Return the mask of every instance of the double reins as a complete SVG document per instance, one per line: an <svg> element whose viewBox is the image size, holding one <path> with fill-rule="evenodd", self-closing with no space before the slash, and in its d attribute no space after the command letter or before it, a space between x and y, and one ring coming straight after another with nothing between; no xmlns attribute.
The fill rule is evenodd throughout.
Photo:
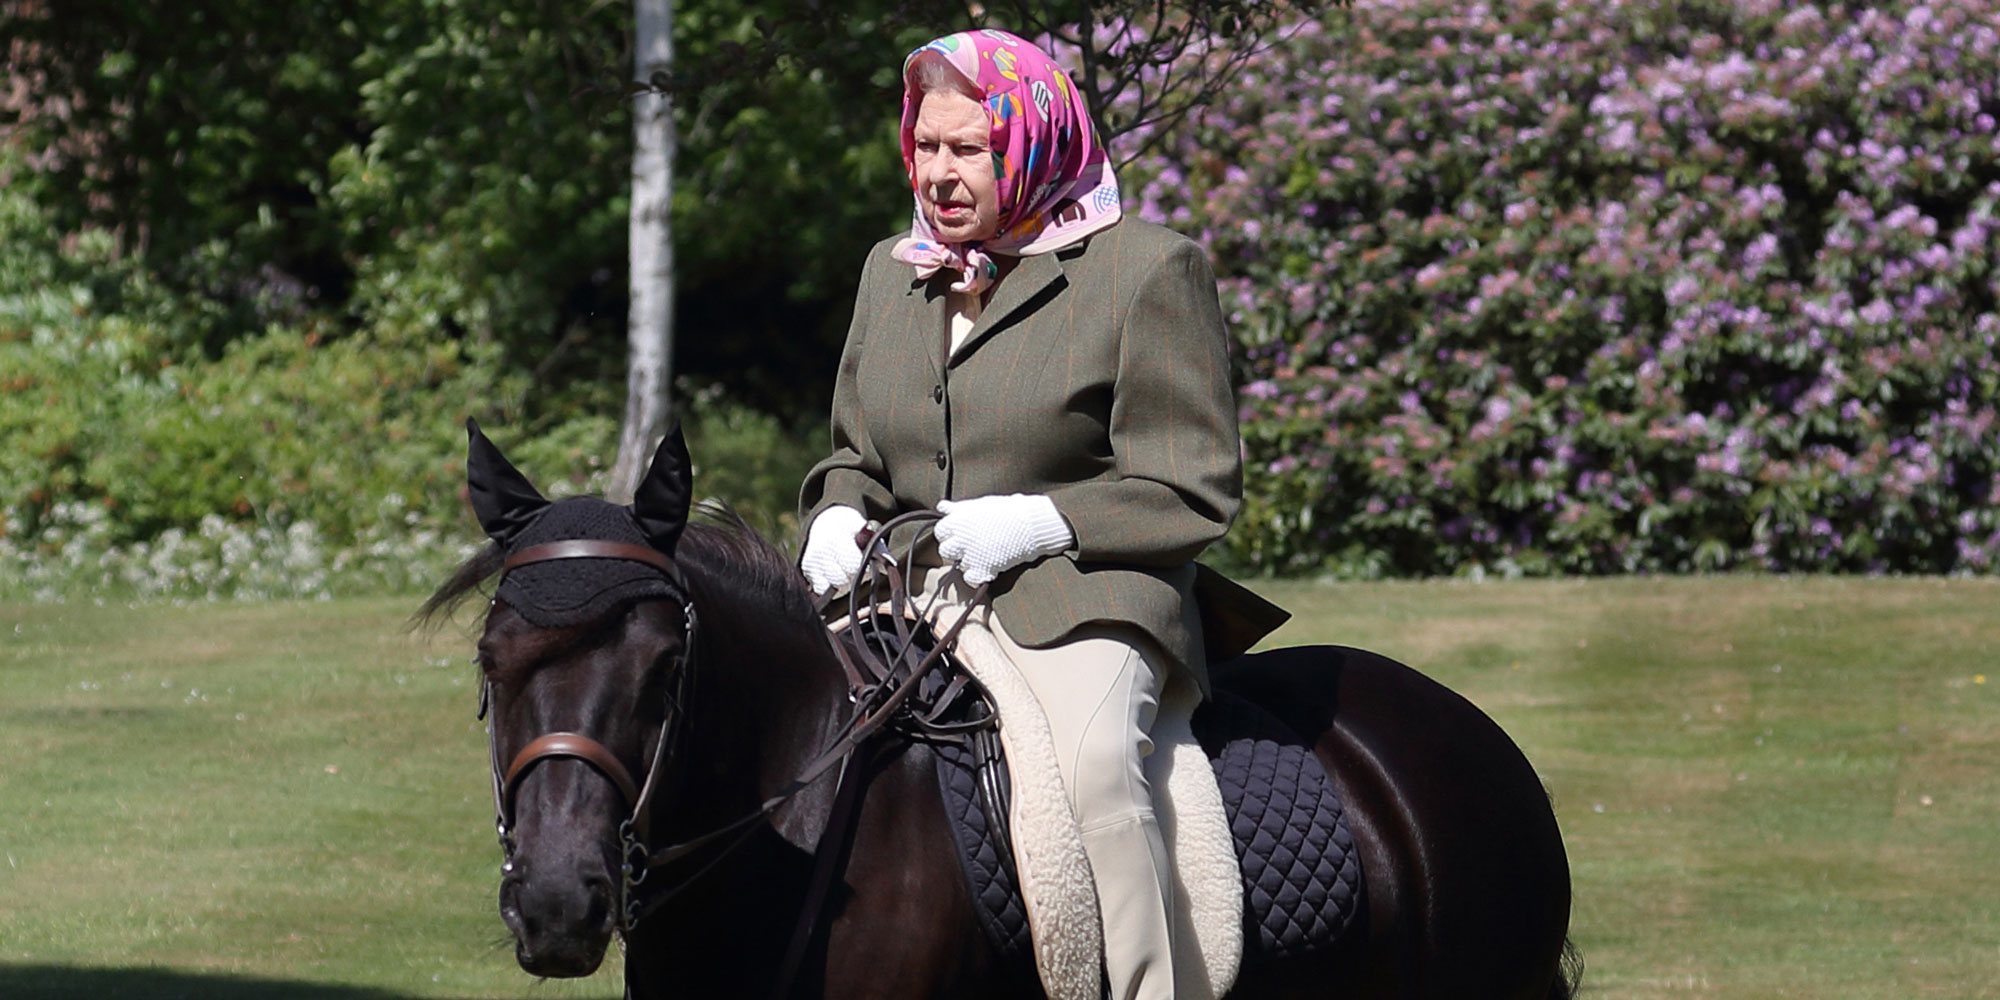
<svg viewBox="0 0 2000 1000"><path fill-rule="evenodd" d="M848 628L857 628L876 606L857 595L874 592L886 581L900 649L867 650L870 655L853 655L840 640L830 643L845 673L855 710L838 735L788 782L756 809L708 833L653 851L647 836L652 797L683 711L681 695L693 672L698 627L695 604L678 567L667 554L646 546L595 540L568 540L529 547L506 558L501 574L529 565L573 558L619 559L651 565L665 574L678 593L686 623L683 646L674 663L676 696L671 697L643 780L637 783L615 753L587 734L564 731L546 733L527 743L503 770L494 725L488 724L497 831L503 852L503 872L511 872L516 846L512 837L514 796L532 768L550 759L575 759L590 765L616 787L630 811L619 827L621 858L620 932L628 934L643 919L719 863L781 807L881 732L917 691L924 678L945 662L945 654L986 594L986 584L975 589L964 611L920 660L899 678L896 667L914 638L905 614L918 544L940 513L914 510L871 531L865 529L856 540L868 557L848 596ZM641 901L638 890L650 873L731 836L735 838L711 861L674 888ZM921 525L900 563L887 548L891 533L907 524ZM843 765L835 796L836 805L856 797L848 787L849 768ZM492 698L490 679L481 690L480 718L486 718ZM829 826L845 821L836 814Z"/></svg>

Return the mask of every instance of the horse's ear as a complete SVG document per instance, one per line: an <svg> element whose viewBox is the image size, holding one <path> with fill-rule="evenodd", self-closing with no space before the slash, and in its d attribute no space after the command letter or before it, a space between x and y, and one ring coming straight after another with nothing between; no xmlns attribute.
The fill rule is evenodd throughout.
<svg viewBox="0 0 2000 1000"><path fill-rule="evenodd" d="M692 488L691 462L678 419L670 427L660 444L645 477L636 490L632 507L634 518L653 546L663 552L672 554L688 520Z"/></svg>
<svg viewBox="0 0 2000 1000"><path fill-rule="evenodd" d="M549 503L481 431L475 421L469 418L466 424L469 438L467 470L470 503L484 530L495 541L506 547Z"/></svg>

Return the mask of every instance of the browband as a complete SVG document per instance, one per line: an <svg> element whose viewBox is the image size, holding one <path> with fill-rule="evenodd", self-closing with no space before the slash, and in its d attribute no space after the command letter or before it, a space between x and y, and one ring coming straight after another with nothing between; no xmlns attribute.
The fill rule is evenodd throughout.
<svg viewBox="0 0 2000 1000"><path fill-rule="evenodd" d="M526 565L555 560L581 558L604 558L639 562L659 568L671 578L678 578L678 569L667 555L649 546L599 540L577 539L540 544L522 550L507 557L502 568L504 573Z"/></svg>

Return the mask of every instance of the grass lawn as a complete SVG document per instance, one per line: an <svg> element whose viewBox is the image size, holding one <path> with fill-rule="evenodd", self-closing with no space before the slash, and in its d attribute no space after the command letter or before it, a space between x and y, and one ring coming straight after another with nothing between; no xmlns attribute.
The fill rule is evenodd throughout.
<svg viewBox="0 0 2000 1000"><path fill-rule="evenodd" d="M1602 997L2000 998L2000 581L1730 579L1264 586L1298 615L1278 643L1337 642L1373 648L1417 665L1471 697L1513 733L1543 773L1556 799L1578 886L1573 932L1587 962L1586 995ZM0 997L300 997L317 1000L418 996L565 998L619 996L615 965L583 983L532 981L516 968L494 905L498 861L467 637L449 630L434 642L407 637L399 627L412 599L170 607L0 605Z"/></svg>

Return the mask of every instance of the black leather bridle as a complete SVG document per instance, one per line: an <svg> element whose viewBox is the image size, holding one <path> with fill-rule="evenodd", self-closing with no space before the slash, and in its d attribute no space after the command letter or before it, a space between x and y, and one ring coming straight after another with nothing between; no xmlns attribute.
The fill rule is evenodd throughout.
<svg viewBox="0 0 2000 1000"><path fill-rule="evenodd" d="M618 905L620 934L628 933L651 907L640 904L638 889L652 869L673 859L648 853L650 803L681 716L683 694L691 676L698 629L697 611L677 566L664 553L647 546L596 540L571 540L534 546L508 556L503 565L502 574L527 565L569 558L608 558L640 562L658 568L671 582L684 614L685 628L682 647L669 668L675 679L675 695L669 698L651 758L641 782L636 782L616 754L589 735L566 731L549 732L529 741L502 770L496 732L489 721L489 751L499 840L503 853L503 872L511 871L517 846L512 836L515 795L533 767L550 759L576 759L588 764L614 784L629 812L620 823L621 890ZM492 680L487 679L481 691L480 717L485 719L492 700Z"/></svg>
<svg viewBox="0 0 2000 1000"><path fill-rule="evenodd" d="M929 652L914 657L906 630L901 647L893 651L837 641L833 645L847 678L855 711L839 736L801 769L800 774L755 810L707 834L655 850L650 846L648 825L651 799L682 717L685 689L693 673L698 624L695 604L678 567L667 554L647 546L596 540L570 540L528 547L505 558L502 573L538 563L571 558L621 559L652 565L667 576L680 600L686 624L683 646L671 667L677 677L644 778L636 783L615 753L587 734L564 731L542 734L523 747L503 770L492 724L488 726L497 830L503 853L503 871L511 871L516 846L512 837L514 796L530 771L546 759L577 759L593 767L617 788L629 811L619 825L621 868L618 932L627 936L639 922L716 865L779 808L838 764L841 768L831 816L818 848L812 885L779 981L788 985L823 905L837 851L828 841L843 835L865 782L848 780L855 751L883 730L912 697L926 676L945 663L945 654L988 591L984 584L973 592L966 611L941 634ZM852 592L872 593L880 582L892 596L896 620L903 623L911 556L898 563L885 544L892 530L910 522L926 527L941 515L922 510L905 514L857 539L869 557ZM675 887L642 900L640 890L650 872L730 837L735 838L709 863ZM850 627L872 613L873 605L850 600ZM493 682L487 679L481 691L480 718L487 717ZM946 688L953 696L965 683L962 675Z"/></svg>

